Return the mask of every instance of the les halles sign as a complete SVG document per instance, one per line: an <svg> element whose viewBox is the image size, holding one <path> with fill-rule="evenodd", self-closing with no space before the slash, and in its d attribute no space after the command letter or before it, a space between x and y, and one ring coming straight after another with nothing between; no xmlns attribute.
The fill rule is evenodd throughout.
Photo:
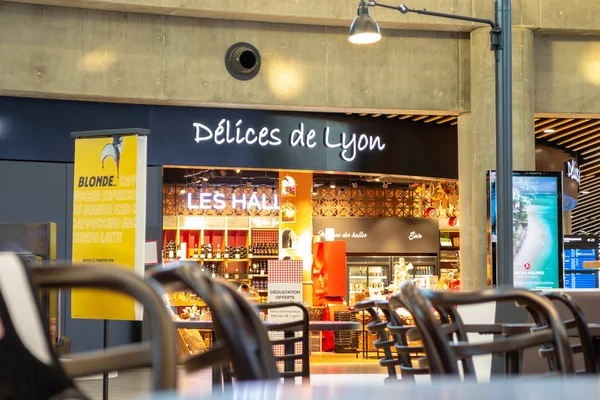
<svg viewBox="0 0 600 400"><path fill-rule="evenodd" d="M195 135L194 142L199 143L212 140L216 145L246 145L250 146L257 145L263 147L269 146L276 147L281 146L284 140L292 147L303 147L312 149L320 145L330 149L339 149L339 157L346 162L352 162L359 153L367 151L383 151L386 146L379 136L342 132L337 135L331 133L329 125L325 127L322 132L318 132L314 129L308 129L303 122L299 123L297 128L287 133L282 133L279 128L260 127L256 128L245 126L242 120L232 121L223 118L214 130L199 122L194 122Z"/></svg>

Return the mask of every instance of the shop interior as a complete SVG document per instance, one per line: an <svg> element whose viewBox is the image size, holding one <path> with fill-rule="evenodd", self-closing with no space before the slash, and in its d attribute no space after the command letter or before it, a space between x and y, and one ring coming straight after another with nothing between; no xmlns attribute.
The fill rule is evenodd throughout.
<svg viewBox="0 0 600 400"><path fill-rule="evenodd" d="M241 290L247 291L251 302L262 303L273 301L269 293L269 267L276 260L296 260L302 264L302 297L296 299L308 307L311 319L352 320L367 323L367 317L353 310L354 303L367 299L387 299L405 279L414 279L419 286L427 288L458 289L460 285L460 236L458 216L458 188L456 182L444 182L397 176L261 170L165 167L163 171L163 221L162 258L165 263L188 262L217 278L228 280ZM379 356L364 328L363 332L333 333L316 333L311 338L311 351L314 357L339 353L346 360L349 353L356 353L356 360L375 359ZM190 293L169 293L169 301L176 319L192 321L211 320L210 312L201 299ZM397 217L396 221L424 221L435 227L433 233L401 227L385 227L382 234L391 238L389 245L381 245L372 229L379 221L390 220L384 217ZM211 347L210 331L191 331L182 334L180 345L193 353ZM339 232L327 227L333 220ZM376 224L363 229L364 220ZM412 244L427 241L425 247Z"/></svg>

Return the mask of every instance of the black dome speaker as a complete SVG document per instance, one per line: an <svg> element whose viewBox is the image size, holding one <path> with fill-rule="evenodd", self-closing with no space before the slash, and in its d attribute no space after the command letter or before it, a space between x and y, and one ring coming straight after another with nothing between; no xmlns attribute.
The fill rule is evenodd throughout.
<svg viewBox="0 0 600 400"><path fill-rule="evenodd" d="M259 51L251 44L243 42L239 42L231 46L226 53L225 58L225 66L230 75L239 80L249 80L255 77L260 70L261 62L261 57Z"/></svg>

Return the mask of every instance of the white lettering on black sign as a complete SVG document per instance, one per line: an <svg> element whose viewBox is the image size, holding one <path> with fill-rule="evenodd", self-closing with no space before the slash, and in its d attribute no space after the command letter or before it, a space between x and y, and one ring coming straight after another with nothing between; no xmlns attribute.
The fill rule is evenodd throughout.
<svg viewBox="0 0 600 400"><path fill-rule="evenodd" d="M257 144L262 147L271 146L279 146L283 143L280 135L281 131L277 128L271 129L267 127L256 128L244 127L241 119L234 124L226 119L222 119L214 131L205 125L197 122L193 123L195 130L194 142L213 141L216 145L231 144L240 144L253 145ZM367 151L383 151L386 146L379 136L341 132L337 138L332 135L328 126L323 129L322 143L325 148L338 149L340 158L347 162L353 162L359 153ZM294 147L303 147L311 149L317 147L317 132L313 129L305 130L305 125L301 122L296 129L289 133L289 146Z"/></svg>
<svg viewBox="0 0 600 400"><path fill-rule="evenodd" d="M575 160L571 160L567 162L566 163L566 173L567 177L571 179L576 181L579 185L580 181L580 170L577 165L577 163Z"/></svg>
<svg viewBox="0 0 600 400"><path fill-rule="evenodd" d="M409 240L421 239L423 235L415 231L412 231L409 235Z"/></svg>

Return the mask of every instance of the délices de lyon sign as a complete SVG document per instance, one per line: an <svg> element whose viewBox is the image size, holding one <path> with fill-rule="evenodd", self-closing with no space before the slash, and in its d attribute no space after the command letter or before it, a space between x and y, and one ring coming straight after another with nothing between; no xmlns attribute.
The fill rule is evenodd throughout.
<svg viewBox="0 0 600 400"><path fill-rule="evenodd" d="M313 149L320 144L326 148L333 149L339 149L339 157L346 162L352 162L359 153L367 151L383 151L386 146L379 136L341 132L337 138L332 135L328 126L323 129L322 135L318 135L316 129L305 129L305 124L301 123L284 138L280 128L260 127L262 128L244 127L241 118L235 123L227 119L222 119L214 130L199 122L192 123L195 130L195 142L213 141L218 145L239 144L277 147L281 145L285 139L291 147L303 147Z"/></svg>

